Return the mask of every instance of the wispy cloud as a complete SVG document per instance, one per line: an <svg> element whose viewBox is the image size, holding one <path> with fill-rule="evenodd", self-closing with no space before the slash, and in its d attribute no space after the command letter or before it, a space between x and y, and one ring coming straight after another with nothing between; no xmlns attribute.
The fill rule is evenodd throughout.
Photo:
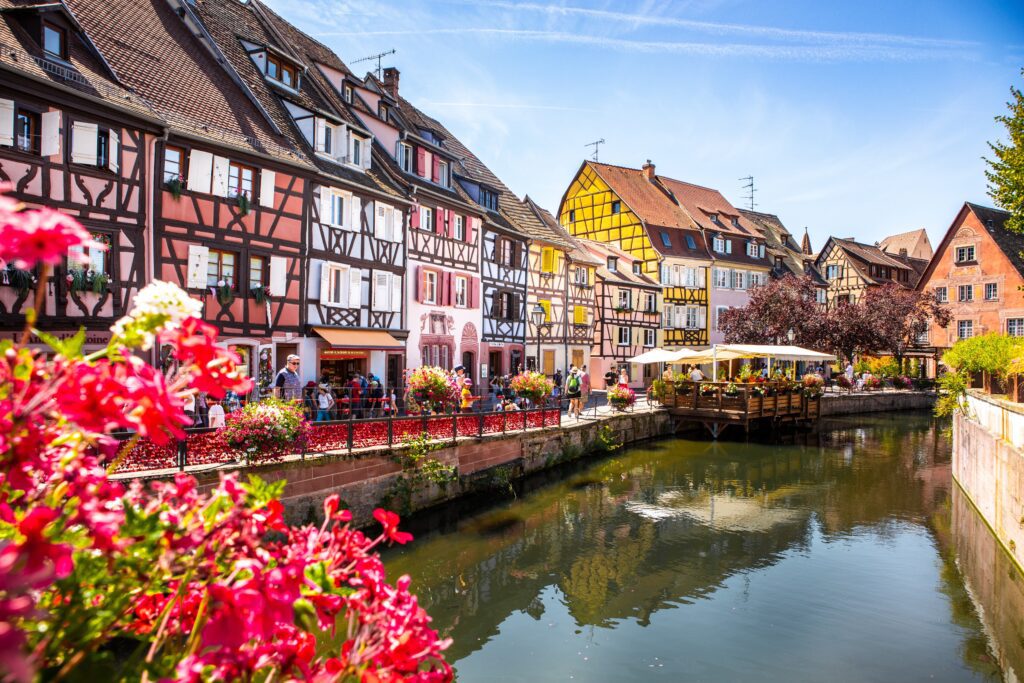
<svg viewBox="0 0 1024 683"><path fill-rule="evenodd" d="M973 58L973 54L966 49L901 47L876 45L779 45L765 44L686 42L647 40L634 40L560 31L483 27L452 27L448 28L429 28L374 31L322 32L315 35L323 37L420 36L435 35L486 36L538 42L582 45L625 52L642 53L660 53L718 57L750 57L768 59L823 62L853 60L862 61L906 61Z"/></svg>

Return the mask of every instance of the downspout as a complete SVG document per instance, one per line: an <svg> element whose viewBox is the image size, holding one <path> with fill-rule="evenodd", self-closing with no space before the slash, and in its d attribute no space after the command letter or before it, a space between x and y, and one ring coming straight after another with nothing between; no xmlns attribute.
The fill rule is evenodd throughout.
<svg viewBox="0 0 1024 683"><path fill-rule="evenodd" d="M146 206L146 219L144 225L144 255L146 259L145 275L143 286L155 280L155 267L156 249L155 230L156 226L155 205L155 198L158 186L157 177L156 146L158 142L168 142L170 128L165 125L162 137L153 136L148 145L149 183L142 183L147 187ZM158 367L160 349L158 345L154 345L151 354L150 362L154 367Z"/></svg>

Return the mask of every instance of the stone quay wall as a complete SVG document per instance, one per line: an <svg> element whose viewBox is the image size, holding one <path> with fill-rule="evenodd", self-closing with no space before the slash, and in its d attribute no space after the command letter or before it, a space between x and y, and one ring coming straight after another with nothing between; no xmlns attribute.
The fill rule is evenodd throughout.
<svg viewBox="0 0 1024 683"><path fill-rule="evenodd" d="M953 439L953 476L972 504L991 528L996 538L1020 571L1024 571L1024 409L1018 404L1012 404L976 391L969 391L966 413L957 412L954 418Z"/></svg>
<svg viewBox="0 0 1024 683"><path fill-rule="evenodd" d="M820 407L820 416L838 416L865 413L916 410L930 410L933 406L936 398L933 392L893 391L876 391L878 392L827 393L822 396Z"/></svg>

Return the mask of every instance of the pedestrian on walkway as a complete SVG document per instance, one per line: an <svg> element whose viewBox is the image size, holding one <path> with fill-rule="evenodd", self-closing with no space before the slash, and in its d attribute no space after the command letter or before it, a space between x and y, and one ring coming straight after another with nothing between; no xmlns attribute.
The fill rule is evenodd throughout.
<svg viewBox="0 0 1024 683"><path fill-rule="evenodd" d="M275 397L288 401L301 400L301 382L298 373L300 362L299 356L292 354L287 357L286 366L280 370L275 379L273 387Z"/></svg>
<svg viewBox="0 0 1024 683"><path fill-rule="evenodd" d="M220 402L212 398L208 410L209 428L220 428L224 426L226 421L224 409Z"/></svg>
<svg viewBox="0 0 1024 683"><path fill-rule="evenodd" d="M330 419L330 412L335 404L335 400L331 394L329 385L325 384L320 384L318 391L318 409L316 421L326 421Z"/></svg>
<svg viewBox="0 0 1024 683"><path fill-rule="evenodd" d="M578 420L581 415L582 409L580 400L582 393L579 371L574 367L570 372L566 384L566 396L569 400L568 413L569 416L575 416Z"/></svg>

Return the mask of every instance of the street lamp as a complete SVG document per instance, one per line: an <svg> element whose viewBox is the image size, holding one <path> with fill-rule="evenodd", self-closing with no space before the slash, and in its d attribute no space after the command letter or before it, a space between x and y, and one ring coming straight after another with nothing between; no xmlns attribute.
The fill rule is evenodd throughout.
<svg viewBox="0 0 1024 683"><path fill-rule="evenodd" d="M540 337L540 327L543 323L546 317L546 309L538 303L533 308L530 315L535 328L535 333L537 337L537 343L538 351L535 362L535 371L539 371L540 367L541 344Z"/></svg>

